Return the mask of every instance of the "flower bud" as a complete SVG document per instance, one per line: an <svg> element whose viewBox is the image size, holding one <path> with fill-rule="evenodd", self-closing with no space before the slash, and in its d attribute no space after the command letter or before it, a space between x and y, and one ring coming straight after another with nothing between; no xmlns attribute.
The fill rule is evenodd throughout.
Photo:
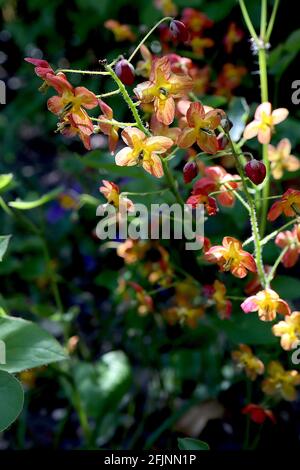
<svg viewBox="0 0 300 470"><path fill-rule="evenodd" d="M222 133L223 134L219 134L217 138L218 145L218 149L219 151L223 150L228 146L229 142L227 136Z"/></svg>
<svg viewBox="0 0 300 470"><path fill-rule="evenodd" d="M265 178L266 174L266 168L263 162L255 159L251 159L244 167L245 173L250 180L255 184L257 185L263 182Z"/></svg>
<svg viewBox="0 0 300 470"><path fill-rule="evenodd" d="M189 38L189 34L188 30L186 26L183 22L176 20L172 20L170 24L170 30L172 37L178 41L183 43L187 42Z"/></svg>
<svg viewBox="0 0 300 470"><path fill-rule="evenodd" d="M121 59L116 63L115 68L115 72L116 74L123 84L128 85L132 85L134 82L135 76L135 72L134 68L131 63L130 63L125 59Z"/></svg>
<svg viewBox="0 0 300 470"><path fill-rule="evenodd" d="M198 167L195 161L190 161L186 163L183 169L183 175L185 184L189 183L197 176L198 172Z"/></svg>

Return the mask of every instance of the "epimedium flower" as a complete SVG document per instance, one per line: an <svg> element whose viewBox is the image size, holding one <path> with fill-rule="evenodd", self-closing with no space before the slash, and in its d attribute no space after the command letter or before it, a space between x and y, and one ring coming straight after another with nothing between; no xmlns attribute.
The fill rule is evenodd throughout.
<svg viewBox="0 0 300 470"><path fill-rule="evenodd" d="M232 21L229 25L227 32L223 40L225 51L229 54L231 54L233 50L234 45L241 41L244 36L244 34L242 30L233 22Z"/></svg>
<svg viewBox="0 0 300 470"><path fill-rule="evenodd" d="M78 123L76 123L71 115L63 117L58 123L57 127L57 131L63 135L67 137L73 137L78 136L87 150L91 150L91 136L94 131L94 127L88 116L84 115L85 120Z"/></svg>
<svg viewBox="0 0 300 470"><path fill-rule="evenodd" d="M104 134L108 136L108 145L110 153L114 153L119 139L118 131L119 127L116 125L105 122L108 120L113 121L113 111L111 107L101 100L99 100L99 105L101 110L103 114L99 116L99 122L98 127Z"/></svg>
<svg viewBox="0 0 300 470"><path fill-rule="evenodd" d="M215 89L215 94L223 96L230 98L232 95L233 90L237 88L241 83L242 79L247 73L247 69L243 66L238 66L231 63L225 63L221 71L218 75L216 82L214 83Z"/></svg>
<svg viewBox="0 0 300 470"><path fill-rule="evenodd" d="M34 72L35 70L36 75L44 80L46 80L47 74L54 75L55 75L55 73L53 69L50 65L46 60L31 58L26 57L28 58L24 58L25 61L34 65L35 67Z"/></svg>
<svg viewBox="0 0 300 470"><path fill-rule="evenodd" d="M192 102L189 107L186 114L187 126L183 131L178 140L179 147L184 148L191 147L196 141L201 150L210 154L215 154L218 150L218 142L215 134L215 130L219 125L223 116L225 115L224 111L216 109L206 112L203 106L200 102Z"/></svg>
<svg viewBox="0 0 300 470"><path fill-rule="evenodd" d="M223 206L228 207L232 207L235 202L235 196L230 190L238 189L239 185L240 178L238 175L234 175L227 173L223 167L219 166L212 166L210 167L206 167L204 171L208 178L215 182L215 187L214 191L221 191L216 197L217 201ZM233 181L237 179L237 182ZM197 183L194 185L197 186Z"/></svg>
<svg viewBox="0 0 300 470"><path fill-rule="evenodd" d="M173 122L175 114L175 100L187 94L193 88L192 80L187 74L176 74L172 73L170 61L169 61L168 57L162 57L153 61L151 72L149 80L138 85L134 90L137 97L142 103L154 103L154 109L157 119L165 125L169 125Z"/></svg>
<svg viewBox="0 0 300 470"><path fill-rule="evenodd" d="M299 345L300 339L300 311L294 311L290 316L286 316L283 321L281 321L272 327L272 331L274 335L281 338L280 343L283 349L287 351L295 348Z"/></svg>
<svg viewBox="0 0 300 470"><path fill-rule="evenodd" d="M256 264L254 259L252 255L242 249L242 245L240 241L232 237L227 236L223 238L222 245L213 246L206 252L204 256L207 261L218 264L221 271L230 271L235 277L242 278L247 275L247 271L256 272Z"/></svg>
<svg viewBox="0 0 300 470"><path fill-rule="evenodd" d="M153 58L152 54L148 48L143 44L140 48L140 52L143 60L138 61L136 67L136 74L141 76L145 78L149 78L151 71L152 66Z"/></svg>
<svg viewBox="0 0 300 470"><path fill-rule="evenodd" d="M269 221L273 221L277 219L282 213L288 217L292 217L300 214L300 191L290 188L281 196L281 198L272 205L270 209L267 217Z"/></svg>
<svg viewBox="0 0 300 470"><path fill-rule="evenodd" d="M212 298L214 300L216 307L216 309L221 319L226 319L230 318L232 310L232 305L231 301L226 298L226 288L224 284L218 280L215 280L212 287L213 287Z"/></svg>
<svg viewBox="0 0 300 470"><path fill-rule="evenodd" d="M291 231L285 231L281 232L276 236L275 243L278 246L283 249L288 248L283 256L282 261L285 268L290 268L294 266L297 262L299 258L300 254L300 225L295 225Z"/></svg>
<svg viewBox="0 0 300 470"><path fill-rule="evenodd" d="M268 418L273 424L277 423L274 415L272 411L260 405L256 405L256 404L251 403L247 405L242 409L242 413L250 416L251 421L255 422L257 424L263 424Z"/></svg>
<svg viewBox="0 0 300 470"><path fill-rule="evenodd" d="M154 136L162 136L170 138L173 142L175 144L177 143L179 136L181 132L180 128L176 127L170 127L163 124L157 119L155 114L154 113L151 117L150 125L150 129Z"/></svg>
<svg viewBox="0 0 300 470"><path fill-rule="evenodd" d="M94 109L98 104L98 100L94 93L83 87L78 87L74 88L65 77L55 75L51 76L47 75L47 81L57 90L59 94L50 98L47 103L48 108L53 114L57 115L62 119L71 116L72 120L77 126L81 126L83 133L85 127L90 127L91 121L85 110L86 109Z"/></svg>
<svg viewBox="0 0 300 470"><path fill-rule="evenodd" d="M209 193L213 192L215 187L215 183L211 180L207 178L203 178L197 182L194 186L191 194L185 203L192 205L192 208L196 208L199 204L203 204L208 215L211 216L215 215L218 211L218 207L216 201L214 197L209 196Z"/></svg>
<svg viewBox="0 0 300 470"><path fill-rule="evenodd" d="M244 344L240 344L239 349L232 352L232 358L237 364L240 369L244 370L248 378L253 381L257 378L258 375L262 375L264 372L264 365L262 361L257 357L253 353L250 347Z"/></svg>
<svg viewBox="0 0 300 470"><path fill-rule="evenodd" d="M143 287L136 283L131 281L127 282L134 290L136 294L136 299L138 303L138 312L140 316L145 316L152 312L154 308L153 300L152 300L151 296L147 294Z"/></svg>
<svg viewBox="0 0 300 470"><path fill-rule="evenodd" d="M271 321L275 319L277 313L284 315L290 315L290 309L288 303L282 300L279 296L274 290L268 288L258 292L256 295L248 297L241 305L241 307L246 314L251 312L258 311L258 315L261 321Z"/></svg>
<svg viewBox="0 0 300 470"><path fill-rule="evenodd" d="M136 40L136 36L132 31L129 25L125 24L121 24L121 23L113 19L108 19L104 24L105 28L113 32L116 41L119 42L125 41L127 40L133 42Z"/></svg>
<svg viewBox="0 0 300 470"><path fill-rule="evenodd" d="M176 16L178 12L178 8L177 7L174 3L173 0L155 0L154 5L155 3L156 8L160 10L164 15L165 16Z"/></svg>
<svg viewBox="0 0 300 470"><path fill-rule="evenodd" d="M297 395L295 387L300 384L300 374L295 370L285 370L282 366L278 361L272 361L268 366L267 370L268 374L267 378L263 381L262 385L262 389L265 394L279 398L289 401L294 401Z"/></svg>
<svg viewBox="0 0 300 470"><path fill-rule="evenodd" d="M285 120L290 112L285 108L279 108L272 111L272 106L270 102L264 102L258 106L255 112L254 121L250 122L245 128L244 133L244 139L248 140L256 136L261 144L267 144L270 142L272 134L274 131L274 126Z"/></svg>
<svg viewBox="0 0 300 470"><path fill-rule="evenodd" d="M117 165L122 166L133 166L138 164L142 165L145 170L152 175L159 178L163 176L163 169L161 160L159 154L165 153L173 145L173 141L170 138L162 136L157 136L147 137L141 130L131 127L126 127L121 134L123 140L127 145L116 154L115 159Z"/></svg>
<svg viewBox="0 0 300 470"><path fill-rule="evenodd" d="M268 145L268 158L271 163L271 172L274 179L281 179L285 170L292 172L299 170L300 166L300 160L295 156L291 154L291 144L289 139L285 138L280 141L276 147L272 145Z"/></svg>
<svg viewBox="0 0 300 470"><path fill-rule="evenodd" d="M213 21L208 18L205 14L193 8L184 8L182 12L182 15L181 20L187 27L190 32L199 35L203 32L204 29L209 28L213 26Z"/></svg>
<svg viewBox="0 0 300 470"><path fill-rule="evenodd" d="M198 324L198 320L203 317L204 313L203 307L174 306L169 308L164 311L164 316L169 324L173 325L177 323L186 325L191 328L196 328Z"/></svg>
<svg viewBox="0 0 300 470"><path fill-rule="evenodd" d="M120 192L119 186L112 182L106 180L102 180L103 187L102 185L99 189L99 190L104 196L107 200L108 204L112 204L115 208L120 209L121 206L125 208L129 211L133 211L134 207L134 205L132 201L126 197L121 195Z"/></svg>
<svg viewBox="0 0 300 470"><path fill-rule="evenodd" d="M190 44L192 48L194 53L200 58L204 56L205 50L205 49L210 48L214 46L214 41L210 38L204 38L196 36L190 40Z"/></svg>

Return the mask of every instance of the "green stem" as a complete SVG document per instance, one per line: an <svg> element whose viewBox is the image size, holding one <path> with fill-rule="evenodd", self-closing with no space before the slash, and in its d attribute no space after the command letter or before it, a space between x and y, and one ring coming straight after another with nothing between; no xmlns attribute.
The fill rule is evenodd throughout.
<svg viewBox="0 0 300 470"><path fill-rule="evenodd" d="M261 38L265 38L266 31L267 25L267 0L261 0L261 10L260 29L260 36Z"/></svg>
<svg viewBox="0 0 300 470"><path fill-rule="evenodd" d="M63 313L64 310L58 286L56 279L56 275L51 265L51 259L47 243L45 238L41 236L43 244L42 242L44 257L45 255L47 273L50 280L50 281L52 292L55 302L57 308L59 313Z"/></svg>
<svg viewBox="0 0 300 470"><path fill-rule="evenodd" d="M91 117L90 118L91 120L97 122L99 122L112 125L113 126L122 128L131 127L136 127L137 125L137 123L136 122L132 123L119 122L119 121L112 119L113 120L106 119L102 119Z"/></svg>
<svg viewBox="0 0 300 470"><path fill-rule="evenodd" d="M117 89L115 90L114 90L110 92L105 93L97 95L95 96L98 98L103 98L108 97L119 94L121 90Z"/></svg>
<svg viewBox="0 0 300 470"><path fill-rule="evenodd" d="M298 218L296 218L288 222L282 226L278 229L277 229L270 234L265 237L261 240L261 246L265 245L267 243L272 239L276 237L279 233L287 228L291 225L297 223L298 223Z"/></svg>
<svg viewBox="0 0 300 470"><path fill-rule="evenodd" d="M267 29L265 36L265 39L267 43L270 39L271 35L274 25L280 0L275 0L269 23Z"/></svg>
<svg viewBox="0 0 300 470"><path fill-rule="evenodd" d="M171 191L175 197L178 203L182 206L184 206L184 201L181 196L177 188L177 185L175 180L173 176L167 161L166 159L162 158L162 162L164 170L165 177L168 185Z"/></svg>
<svg viewBox="0 0 300 470"><path fill-rule="evenodd" d="M124 99L124 100L130 109L136 122L137 127L148 136L152 136L151 135L150 131L146 128L139 114L135 105L130 97L126 88L114 71L110 65L106 65L105 68L109 73L118 86L122 95Z"/></svg>
<svg viewBox="0 0 300 470"><path fill-rule="evenodd" d="M255 41L258 46L259 43L259 39L256 33L250 18L246 7L244 1L245 0L239 0L239 2L243 17L250 34Z"/></svg>
<svg viewBox="0 0 300 470"><path fill-rule="evenodd" d="M277 269L281 261L286 253L290 247L288 246L286 246L281 252L279 256L277 258L268 275L266 279L266 287L269 288L270 284L273 279Z"/></svg>
<svg viewBox="0 0 300 470"><path fill-rule="evenodd" d="M145 43L148 38L155 30L159 25L166 21L170 21L174 19L171 17L164 17L151 28L151 29L145 36L135 49L130 56L128 60L128 62L131 62L133 58L139 50L141 46Z"/></svg>
<svg viewBox="0 0 300 470"><path fill-rule="evenodd" d="M80 74L97 75L109 75L109 73L108 72L100 71L91 71L75 69L59 69L54 73L60 73L58 72L67 73L75 73Z"/></svg>

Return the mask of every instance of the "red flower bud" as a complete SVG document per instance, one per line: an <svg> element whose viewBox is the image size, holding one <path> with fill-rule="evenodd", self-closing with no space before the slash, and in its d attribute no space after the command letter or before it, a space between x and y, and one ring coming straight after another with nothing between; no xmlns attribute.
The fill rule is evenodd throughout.
<svg viewBox="0 0 300 470"><path fill-rule="evenodd" d="M266 168L263 162L255 159L251 159L244 167L245 173L250 180L256 185L261 183L264 181L266 174Z"/></svg>
<svg viewBox="0 0 300 470"><path fill-rule="evenodd" d="M183 173L184 181L186 184L190 182L197 176L198 172L198 168L197 164L193 161L190 161L186 163L183 169Z"/></svg>
<svg viewBox="0 0 300 470"><path fill-rule="evenodd" d="M226 135L222 134L219 134L217 138L218 144L218 151L223 150L228 146L229 142L229 141Z"/></svg>
<svg viewBox="0 0 300 470"><path fill-rule="evenodd" d="M183 22L176 20L172 20L170 24L170 30L172 37L178 41L183 43L187 42L189 38L189 34L188 30L186 26Z"/></svg>
<svg viewBox="0 0 300 470"><path fill-rule="evenodd" d="M135 72L134 68L131 63L130 63L125 59L121 59L116 63L115 68L115 72L116 74L122 82L123 84L128 85L132 85L134 82L135 76Z"/></svg>

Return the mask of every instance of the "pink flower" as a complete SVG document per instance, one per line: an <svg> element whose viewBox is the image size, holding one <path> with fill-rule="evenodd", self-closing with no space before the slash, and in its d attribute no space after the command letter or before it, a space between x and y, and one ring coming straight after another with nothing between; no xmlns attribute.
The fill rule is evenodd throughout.
<svg viewBox="0 0 300 470"><path fill-rule="evenodd" d="M258 311L259 318L263 321L271 321L275 319L277 312L284 315L290 315L291 312L288 303L282 300L276 292L268 288L258 292L256 295L248 297L241 305L241 307L246 314L251 312Z"/></svg>
<svg viewBox="0 0 300 470"><path fill-rule="evenodd" d="M289 113L286 108L279 108L272 111L272 106L270 102L264 102L258 106L255 113L254 120L245 127L244 134L244 138L247 140L252 138L258 135L258 141L262 144L267 144L270 142L272 134L274 130L274 126L278 124L286 119Z"/></svg>

